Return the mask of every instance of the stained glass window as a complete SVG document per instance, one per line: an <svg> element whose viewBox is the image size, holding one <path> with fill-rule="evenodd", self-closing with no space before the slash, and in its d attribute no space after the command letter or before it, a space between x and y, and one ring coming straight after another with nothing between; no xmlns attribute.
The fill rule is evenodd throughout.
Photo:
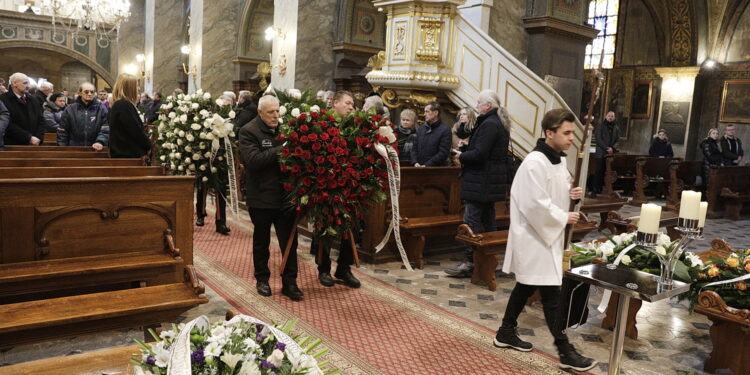
<svg viewBox="0 0 750 375"><path fill-rule="evenodd" d="M588 23L600 31L597 37L586 47L585 60L585 69L597 68L603 53L603 62L602 67L608 69L613 68L614 60L616 38L619 4L621 0L591 0L589 7Z"/></svg>

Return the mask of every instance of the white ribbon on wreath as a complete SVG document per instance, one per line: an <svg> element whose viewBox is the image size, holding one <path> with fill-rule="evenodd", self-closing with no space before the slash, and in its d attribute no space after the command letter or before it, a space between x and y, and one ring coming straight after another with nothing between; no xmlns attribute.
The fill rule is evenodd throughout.
<svg viewBox="0 0 750 375"><path fill-rule="evenodd" d="M374 148L378 153L386 162L388 174L389 189L392 215L391 220L384 237L380 243L375 248L376 253L382 250L388 242L391 232L393 232L396 244L400 254L403 263L406 269L410 271L413 270L411 266L407 255L401 240L399 223L400 219L398 198L400 191L400 167L398 163L398 155L395 149L390 145L379 143L375 143ZM394 162L397 167L393 168Z"/></svg>
<svg viewBox="0 0 750 375"><path fill-rule="evenodd" d="M231 211L235 216L239 214L239 208L238 191L236 174L233 148L231 140L228 135L222 138L226 152L225 153L225 157L228 167L227 174L228 172L228 185L229 195L225 198ZM212 166L213 161L217 154L217 152L220 148L220 142L217 138L212 141L212 149L211 158L208 165ZM223 192L216 191L217 194L223 194Z"/></svg>
<svg viewBox="0 0 750 375"><path fill-rule="evenodd" d="M612 292L609 290L605 290L603 294L602 298L597 310L603 313L607 310L611 296ZM619 253L612 264L619 265L623 257L631 250L636 247L636 243L632 243L632 244L628 246Z"/></svg>

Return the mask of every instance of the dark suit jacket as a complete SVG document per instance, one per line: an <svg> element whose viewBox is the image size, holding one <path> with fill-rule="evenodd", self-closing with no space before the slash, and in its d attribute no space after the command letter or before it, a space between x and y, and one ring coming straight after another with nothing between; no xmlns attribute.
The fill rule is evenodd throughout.
<svg viewBox="0 0 750 375"><path fill-rule="evenodd" d="M109 113L109 125L110 129L109 146L109 153L112 158L139 158L147 154L151 148L151 144L150 140L145 133L144 127L136 108L133 104L124 99L120 99L114 103Z"/></svg>
<svg viewBox="0 0 750 375"><path fill-rule="evenodd" d="M9 111L10 115L10 122L6 130L4 140L5 145L28 145L32 135L42 140L45 129L45 121L43 115L42 105L33 96L26 94L26 104L21 103L18 98L12 90L0 95L0 99Z"/></svg>

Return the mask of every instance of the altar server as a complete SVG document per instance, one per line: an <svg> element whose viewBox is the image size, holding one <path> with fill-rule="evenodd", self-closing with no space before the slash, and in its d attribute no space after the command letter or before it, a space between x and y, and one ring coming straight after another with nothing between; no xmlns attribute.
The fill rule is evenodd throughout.
<svg viewBox="0 0 750 375"><path fill-rule="evenodd" d="M555 341L560 358L560 368L586 371L594 367L598 362L580 355L569 342L564 330L564 314L559 310L560 290L563 274L562 265L565 225L577 223L580 215L576 212L567 212L571 200L581 199L582 188L571 187L571 178L566 166L563 152L573 144L574 136L575 116L569 110L553 109L545 114L542 123L545 138L539 139L534 150L527 155L517 172L511 190L510 215L511 221L503 269L505 273L514 272L517 282L509 298L501 326L494 341L495 347L508 347L522 351L531 351L534 345L520 339L517 334L517 320L527 300L536 290L540 291L545 319Z"/></svg>

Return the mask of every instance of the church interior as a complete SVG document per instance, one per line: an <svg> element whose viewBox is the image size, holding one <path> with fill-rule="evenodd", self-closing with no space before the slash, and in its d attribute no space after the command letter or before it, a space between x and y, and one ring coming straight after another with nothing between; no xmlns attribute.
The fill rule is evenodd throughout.
<svg viewBox="0 0 750 375"><path fill-rule="evenodd" d="M750 163L742 148L750 143L750 0L0 0L0 374L327 374L719 374L750 375ZM526 170L524 161L552 141L546 115L560 107L573 116L569 145L554 150L572 185L583 188L580 198L563 194L577 220L560 229L562 285L556 284L556 322L587 364L568 366L550 318L549 302L543 288L526 301L512 335L535 348L497 344L521 276L503 271L513 243L514 226L533 226L511 215L536 187L510 183ZM482 142L474 138L489 114L496 117L508 144L497 159L488 158L477 173L503 169L502 198L483 201L491 225L470 217L476 199L465 194L471 163L465 156ZM216 323L230 331L248 317L254 318L247 351L270 348L266 354L216 354ZM138 155L119 154L123 103L127 102L145 149ZM415 159L441 126L451 131L438 164ZM324 159L303 160L308 144L315 153L330 135L342 146L328 145L332 159L329 182L319 181ZM327 189L345 193L344 202L318 200L321 215L307 189ZM247 142L263 132L269 137L255 146L270 163L262 166ZM363 121L362 133L330 132ZM286 145L308 129L298 150ZM348 149L366 164L358 174ZM280 209L268 193L296 206ZM377 179L380 190L356 190ZM344 115L337 107L348 99L350 108ZM530 215L541 219L553 214L541 210ZM286 171L298 160L303 172Z"/></svg>

